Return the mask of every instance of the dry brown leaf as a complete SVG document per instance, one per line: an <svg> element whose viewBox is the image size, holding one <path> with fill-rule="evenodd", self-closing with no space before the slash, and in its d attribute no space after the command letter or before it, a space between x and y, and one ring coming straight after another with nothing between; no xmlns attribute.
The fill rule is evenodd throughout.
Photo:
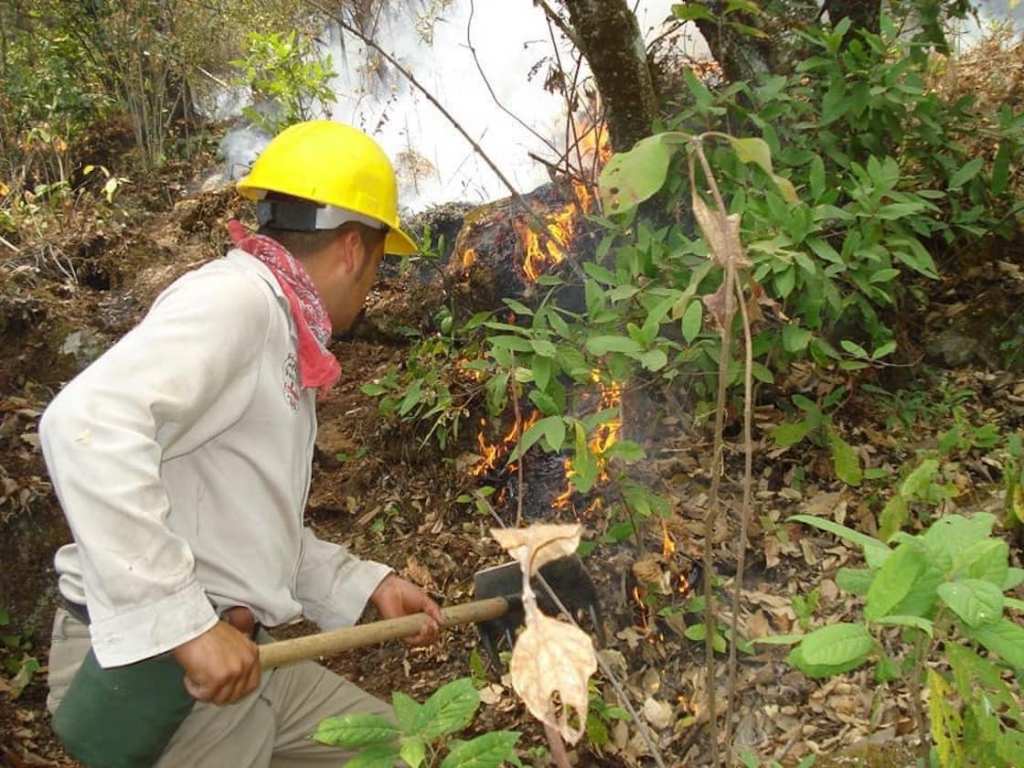
<svg viewBox="0 0 1024 768"><path fill-rule="evenodd" d="M491 529L491 534L508 553L521 564L524 574L529 572L530 576L535 576L540 567L549 562L574 554L579 545L583 527L577 524L540 524L521 529Z"/></svg>
<svg viewBox="0 0 1024 768"><path fill-rule="evenodd" d="M411 581L422 587L429 588L434 586L434 580L429 570L420 563L414 556L409 556L407 560L405 571Z"/></svg>
<svg viewBox="0 0 1024 768"><path fill-rule="evenodd" d="M670 726L674 719L674 711L672 706L666 702L657 700L653 696L646 699L643 708L643 715L649 724L657 730L663 730Z"/></svg>
<svg viewBox="0 0 1024 768"><path fill-rule="evenodd" d="M535 718L559 730L564 740L570 744L576 744L585 732L589 700L588 689L589 678L597 670L597 661L591 638L576 626L545 616L537 610L515 644L510 665L510 675L513 687ZM575 710L580 728L571 727L568 716L570 710ZM552 699L556 693L560 699L560 711L555 712Z"/></svg>

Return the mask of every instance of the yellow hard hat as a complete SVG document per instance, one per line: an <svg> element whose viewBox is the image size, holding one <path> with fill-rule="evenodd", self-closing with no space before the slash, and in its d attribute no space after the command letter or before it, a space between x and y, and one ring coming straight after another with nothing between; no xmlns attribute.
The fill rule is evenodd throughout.
<svg viewBox="0 0 1024 768"><path fill-rule="evenodd" d="M332 228L345 220L371 220L389 227L384 251L398 255L409 255L419 251L414 242L399 226L396 177L388 157L373 139L354 127L334 121L317 120L296 124L283 131L270 142L254 163L248 175L237 183L238 192L250 200L262 200L268 192L276 192L342 210L330 211L334 216L326 216L318 229Z"/></svg>

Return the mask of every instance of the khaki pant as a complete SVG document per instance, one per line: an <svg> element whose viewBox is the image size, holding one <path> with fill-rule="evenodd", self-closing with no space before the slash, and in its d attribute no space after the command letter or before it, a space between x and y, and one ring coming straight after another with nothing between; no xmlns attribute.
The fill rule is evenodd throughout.
<svg viewBox="0 0 1024 768"><path fill-rule="evenodd" d="M373 713L394 720L391 707L323 667L311 662L303 662L264 673L258 689L240 701L226 707L198 702L175 734L158 763L156 768L299 768L342 765L352 754L314 742L310 737L321 720L330 716L353 713ZM62 608L58 608L54 622L49 664L49 694L46 707L53 713L90 648L89 628Z"/></svg>

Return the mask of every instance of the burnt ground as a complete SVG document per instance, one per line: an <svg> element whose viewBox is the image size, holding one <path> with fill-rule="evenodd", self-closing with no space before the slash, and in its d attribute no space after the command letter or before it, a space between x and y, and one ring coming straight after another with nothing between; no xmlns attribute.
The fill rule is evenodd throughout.
<svg viewBox="0 0 1024 768"><path fill-rule="evenodd" d="M221 254L227 240L223 223L243 207L228 189L188 196L185 169L172 169L133 196L119 215L74 212L59 232L46 234L0 266L0 606L10 614L0 687L0 763L13 766L72 765L51 736L43 704L49 626L54 604L53 551L70 537L47 480L35 433L38 416L60 385L136 322L157 292L179 274ZM820 514L870 532L892 480L850 488L835 479L826 448L805 442L787 450L774 449L766 431L782 419L783 392L823 393L842 383L852 391L835 421L867 466L897 471L916 449L934 447L937 435L952 423L957 402L974 424L994 423L1005 433L1024 426L1024 384L1019 374L1002 370L991 346L970 343L1012 314L1024 291L1020 252L1005 251L950 269L912 341L917 363L879 380L828 378L800 366L760 395L756 418L755 502L739 626L745 638L796 631L801 625L793 601L817 589L818 603L803 620L811 628L857 615L859 602L836 588L835 571L860 559L856 552L829 536L786 522L796 512ZM703 644L685 638L686 627L699 621L685 584L707 545L713 548L723 598L733 583L742 458L736 413L729 420L724 516L709 544L702 523L709 502L711 439L708 420L695 418L696 405L681 392L649 388L627 393L624 434L644 444L648 457L640 471L672 504L667 518L645 525L642 540L612 543L607 535L620 520L592 509L592 496L561 516L583 515L594 549L584 560L601 593L608 645L601 653L624 682L631 702L651 725L667 765L701 765L707 757ZM488 533L492 521L456 500L481 482L469 472L475 447L470 429L457 444L442 452L412 428L387 422L359 387L402 359L404 349L391 332L336 343L345 378L322 405L309 519L323 538L347 543L357 554L390 564L446 604L471 599L472 574L503 559ZM859 750L861 765L907 766L914 726L903 687L875 683L869 668L825 681L810 680L784 663L785 649L758 646L740 655L738 744L790 766L806 755ZM479 653L475 632L460 628L433 649L409 649L397 643L341 656L326 663L379 696L398 688L421 700L443 683L470 674ZM946 470L958 493L946 509L1002 511L999 452L972 450ZM635 724L611 719L594 725L598 745L583 743L573 752L580 766L652 765ZM519 728L526 748L544 743L540 730L496 675L483 686L484 705L476 729ZM370 302L378 317L402 327L422 318L423 284L393 274L379 285ZM27 655L44 665L16 697L13 668ZM596 686L609 705L618 698L606 680ZM285 636L314 630L302 623L280 631ZM863 387L871 383L893 394L884 400ZM719 664L719 692L724 692L724 661ZM666 552L666 535L677 546Z"/></svg>

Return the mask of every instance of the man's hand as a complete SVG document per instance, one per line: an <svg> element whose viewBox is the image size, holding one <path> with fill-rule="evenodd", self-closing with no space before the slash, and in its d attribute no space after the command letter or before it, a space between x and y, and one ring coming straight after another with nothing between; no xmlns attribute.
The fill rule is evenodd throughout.
<svg viewBox="0 0 1024 768"><path fill-rule="evenodd" d="M421 589L410 582L392 573L381 582L370 598L383 619L396 618L422 612L429 617L421 633L405 641L411 645L425 645L433 642L438 638L443 619L440 608Z"/></svg>
<svg viewBox="0 0 1024 768"><path fill-rule="evenodd" d="M223 705L233 703L255 690L260 682L259 656L256 644L226 621L220 621L208 631L174 649L173 655L185 671L185 686L190 695L200 701Z"/></svg>

